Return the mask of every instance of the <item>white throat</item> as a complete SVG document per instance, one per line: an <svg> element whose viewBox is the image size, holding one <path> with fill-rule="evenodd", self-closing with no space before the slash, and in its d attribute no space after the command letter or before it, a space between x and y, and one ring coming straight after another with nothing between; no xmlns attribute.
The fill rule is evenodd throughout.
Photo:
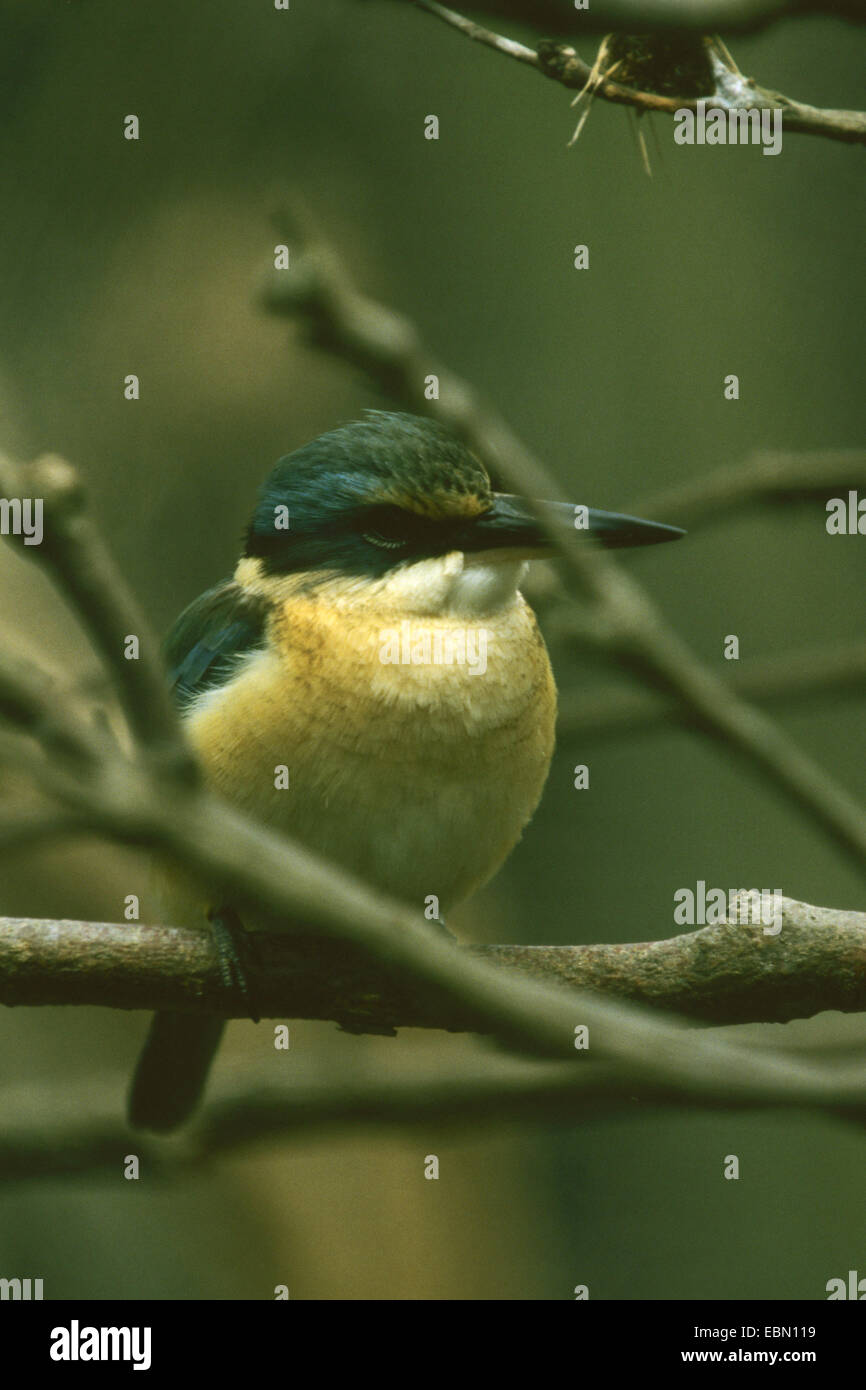
<svg viewBox="0 0 866 1390"><path fill-rule="evenodd" d="M384 583L381 596L406 613L448 616L470 620L493 614L507 607L514 601L527 567L526 560L501 558L489 559L455 550L447 555L418 562L394 573Z"/></svg>

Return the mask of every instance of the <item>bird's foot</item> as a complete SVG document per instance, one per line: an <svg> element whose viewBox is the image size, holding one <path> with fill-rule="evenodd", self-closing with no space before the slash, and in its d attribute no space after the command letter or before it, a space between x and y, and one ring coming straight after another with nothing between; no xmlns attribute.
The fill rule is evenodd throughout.
<svg viewBox="0 0 866 1390"><path fill-rule="evenodd" d="M250 965L254 956L251 934L247 932L240 918L232 908L220 907L208 913L218 957L221 980L225 989L234 999L242 1002L252 1021L258 1024L260 1017L250 980Z"/></svg>

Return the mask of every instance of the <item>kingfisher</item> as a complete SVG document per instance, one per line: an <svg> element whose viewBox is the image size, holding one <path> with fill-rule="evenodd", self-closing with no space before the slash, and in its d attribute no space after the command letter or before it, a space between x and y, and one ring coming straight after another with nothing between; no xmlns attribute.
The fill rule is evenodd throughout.
<svg viewBox="0 0 866 1390"><path fill-rule="evenodd" d="M199 597L179 616L165 643L165 662L188 740L210 788L232 804L406 904L438 903L440 920L492 877L514 847L538 805L553 755L557 692L544 640L520 586L530 560L554 554L548 533L521 498L494 491L484 465L458 437L429 418L370 409L361 420L334 429L279 460L259 493L234 575ZM185 1122L197 1106L226 1020L162 1012L155 1016L133 1081L129 1111L134 1126L165 1132ZM182 871L158 866L156 905L160 920L175 926L225 929L262 929ZM680 529L580 505L543 503L551 522L612 547L651 545L680 537Z"/></svg>

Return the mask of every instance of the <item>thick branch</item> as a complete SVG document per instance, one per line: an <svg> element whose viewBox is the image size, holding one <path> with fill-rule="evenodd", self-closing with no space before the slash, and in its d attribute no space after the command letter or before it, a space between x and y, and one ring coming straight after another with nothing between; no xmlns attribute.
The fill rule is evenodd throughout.
<svg viewBox="0 0 866 1390"><path fill-rule="evenodd" d="M473 956L538 980L649 1005L708 1023L780 1022L830 1009L848 1012L866 1010L866 914L818 907L782 899L780 933L767 935L762 925L731 922L660 941L624 945L540 946L499 945L470 947ZM247 1016L242 1004L226 999L211 939L206 933L164 927L0 918L0 1003L10 1005L93 1005L154 1010L165 1009ZM406 1026L486 1032L491 1021L468 1000L448 999L427 982L403 978L373 963L356 945L315 936L256 935L252 984L263 1017L332 1020L351 1031L380 1033Z"/></svg>

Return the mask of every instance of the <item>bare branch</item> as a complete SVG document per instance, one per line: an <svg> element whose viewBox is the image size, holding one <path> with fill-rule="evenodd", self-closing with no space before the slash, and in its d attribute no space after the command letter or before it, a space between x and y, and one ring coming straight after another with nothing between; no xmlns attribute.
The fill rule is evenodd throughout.
<svg viewBox="0 0 866 1390"><path fill-rule="evenodd" d="M706 1023L781 1022L831 1009L846 1012L866 1011L866 915L780 899L779 933L770 935L761 923L731 921L664 940L613 945L541 946L494 945L466 948L474 958L537 980L648 1005ZM201 1012L246 1017L243 1003L226 999L212 942L206 933L168 927L0 917L0 1005L99 1005L117 1008ZM448 999L425 982L387 973L355 944L326 938L276 933L255 935L250 977L262 1017L330 1020L353 1032L388 1033L399 1027L441 1028L450 1031L488 1032L491 1020L476 1011L471 1000Z"/></svg>
<svg viewBox="0 0 866 1390"><path fill-rule="evenodd" d="M728 679L729 687L743 698L761 703L776 701L787 703L814 698L839 697L862 691L866 683L866 643L857 641L833 647L809 649L752 662L732 671ZM689 726L690 714L687 708L645 691L610 687L588 695L563 695L559 705L558 730L560 737L639 734L650 728L673 723Z"/></svg>
<svg viewBox="0 0 866 1390"><path fill-rule="evenodd" d="M729 511L765 504L777 505L819 501L824 508L830 497L845 494L850 490L866 489L866 451L853 449L800 453L758 451L745 461L641 498L634 506L647 509L646 515L664 515L671 523L692 528L726 520Z"/></svg>
<svg viewBox="0 0 866 1390"><path fill-rule="evenodd" d="M469 9L526 25L547 33L604 34L613 29L640 33L661 29L746 33L780 20L811 14L826 14L853 21L866 22L866 12L861 0L593 0L585 9L576 10L573 0L468 0ZM424 9L433 9L432 0L402 0Z"/></svg>
<svg viewBox="0 0 866 1390"><path fill-rule="evenodd" d="M866 112L815 108L759 86L751 79L739 77L736 101L723 93L707 93L705 99L689 95L673 96L642 90L603 78L593 87L596 98L644 111L672 115L679 110L698 111L698 100L709 99L725 107L781 111L785 132L812 134L847 143L866 143ZM485 28L433 0L413 0L417 7L437 17L467 37L536 70L570 89L584 90L594 73L591 65L580 58L575 49L555 40L541 40L536 51ZM590 24L585 23L591 11L577 12L563 4L562 22L549 27L565 31L604 33L628 23L609 19L593 4ZM715 7L700 0L693 6L678 6L669 0L671 10L689 11L702 33L731 27L713 22L710 11ZM623 4L623 10L632 10L632 25L641 33L654 27L650 15L639 14L646 6ZM498 5L488 7L507 17L507 7ZM677 20L676 27L691 27ZM736 0L741 6L748 0Z"/></svg>
<svg viewBox="0 0 866 1390"><path fill-rule="evenodd" d="M17 1182L117 1173L132 1147L150 1180L169 1180L222 1154L245 1150L255 1145L350 1126L437 1126L437 1132L521 1120L570 1123L622 1113L643 1120L649 1108L694 1108L696 1100L708 1110L741 1111L756 1108L808 1108L860 1124L866 1100L866 1084L860 1055L835 1064L795 1051L785 1061L790 1077L781 1087L745 1070L732 1081L720 1069L704 1080L699 1097L605 1061L541 1062L486 1053L480 1060L462 1059L444 1075L441 1068L403 1068L346 1079L345 1074L309 1081L293 1067L291 1085L286 1082L277 1053L269 1064L249 1067L215 1084L210 1102L194 1127L168 1140L135 1133L115 1117L118 1107L97 1109L93 1098L122 1090L115 1078L98 1078L76 1091L68 1087L6 1087L0 1094L0 1178Z"/></svg>
<svg viewBox="0 0 866 1390"><path fill-rule="evenodd" d="M87 513L83 486L75 470L62 458L48 455L21 469L0 456L0 490L7 496L28 496L44 500L45 534L40 546L19 545L19 552L42 563L85 624L116 685L125 714L144 751L160 761L165 770L190 779L196 769L182 736L159 656L159 647L124 577ZM136 658L125 659L124 648L129 636L138 638L139 649Z"/></svg>
<svg viewBox="0 0 866 1390"><path fill-rule="evenodd" d="M539 57L535 50L517 41L510 39L493 31L434 0L412 0L416 7L442 20L447 24L464 34L468 38L538 70L543 70Z"/></svg>
<svg viewBox="0 0 866 1390"><path fill-rule="evenodd" d="M0 817L0 853L25 849L35 845L42 845L55 839L62 839L81 830L81 819L74 813L51 806L30 808L11 815ZM0 940L0 962L4 953L4 943ZM2 929L3 919L0 919L0 933Z"/></svg>

